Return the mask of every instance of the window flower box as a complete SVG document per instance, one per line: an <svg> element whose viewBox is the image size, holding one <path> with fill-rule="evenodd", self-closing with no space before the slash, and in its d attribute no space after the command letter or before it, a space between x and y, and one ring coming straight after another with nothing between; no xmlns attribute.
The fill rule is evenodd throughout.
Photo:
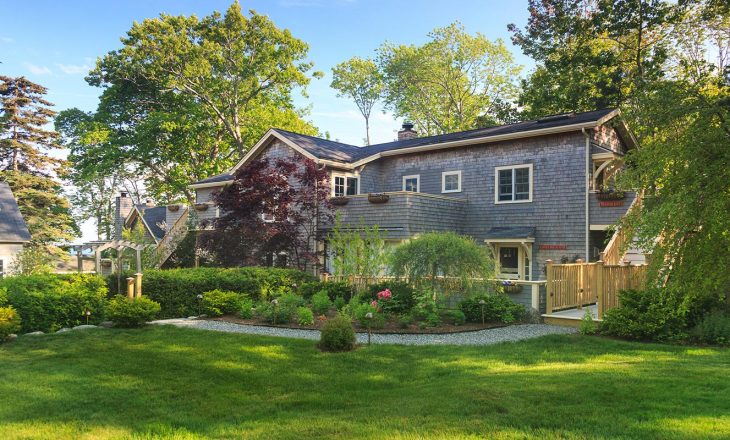
<svg viewBox="0 0 730 440"><path fill-rule="evenodd" d="M368 194L368 202L376 204L385 203L389 201L389 195L382 193L372 193Z"/></svg>
<svg viewBox="0 0 730 440"><path fill-rule="evenodd" d="M624 191L603 191L596 193L596 198L600 201L609 201L622 200L626 197Z"/></svg>
<svg viewBox="0 0 730 440"><path fill-rule="evenodd" d="M169 205L167 206L168 210L172 212L176 212L180 210L180 205L178 204L172 204L174 205Z"/></svg>
<svg viewBox="0 0 730 440"><path fill-rule="evenodd" d="M522 292L522 286L521 286L510 281L505 281L500 284L505 294L517 294Z"/></svg>
<svg viewBox="0 0 730 440"><path fill-rule="evenodd" d="M209 206L207 203L196 203L195 206L196 211L204 211L208 210Z"/></svg>
<svg viewBox="0 0 730 440"><path fill-rule="evenodd" d="M340 196L338 197L332 197L330 200L331 204L335 206L343 206L348 204L349 202L349 197Z"/></svg>

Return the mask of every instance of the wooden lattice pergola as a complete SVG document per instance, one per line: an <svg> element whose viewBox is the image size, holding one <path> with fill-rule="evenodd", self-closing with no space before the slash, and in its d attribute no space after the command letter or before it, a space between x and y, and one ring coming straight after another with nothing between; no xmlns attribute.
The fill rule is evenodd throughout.
<svg viewBox="0 0 730 440"><path fill-rule="evenodd" d="M136 277L127 279L128 287L128 296L141 296L141 285L142 273L141 252L150 245L134 243L126 240L113 240L111 241L96 241L74 246L77 253L78 265L79 272L82 272L82 255L85 250L90 250L94 252L95 256L95 270L97 274L102 274L101 263L101 254L104 250L113 249L117 251L117 260L120 260L123 249L131 249L135 251L136 255ZM117 272L121 274L121 266L118 262L117 267Z"/></svg>

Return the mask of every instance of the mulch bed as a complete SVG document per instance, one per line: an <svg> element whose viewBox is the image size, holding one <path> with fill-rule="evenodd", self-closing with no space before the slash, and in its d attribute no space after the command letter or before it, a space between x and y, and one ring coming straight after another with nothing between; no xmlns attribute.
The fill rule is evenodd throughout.
<svg viewBox="0 0 730 440"><path fill-rule="evenodd" d="M413 324L406 328L401 328L396 321L387 321L385 327L378 329L371 329L372 334L442 334L468 332L494 328L505 327L506 325L502 323L487 323L484 325L480 324L468 323L458 326L447 324L443 324L437 327L419 328L417 324ZM310 330L319 330L323 325L326 320L315 316L315 321L314 325L308 326L301 326L295 323L283 324L274 325L257 319L243 319L234 315L226 315L221 317L209 318L204 319L215 321L220 321L244 325L252 325L270 327L295 329ZM357 323L353 323L357 332L366 332L367 328L359 326Z"/></svg>

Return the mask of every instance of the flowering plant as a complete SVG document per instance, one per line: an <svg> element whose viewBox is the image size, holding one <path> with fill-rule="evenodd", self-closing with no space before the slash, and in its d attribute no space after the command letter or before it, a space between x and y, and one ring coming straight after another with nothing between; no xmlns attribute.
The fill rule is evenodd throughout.
<svg viewBox="0 0 730 440"><path fill-rule="evenodd" d="M390 300L392 296L392 294L389 288L386 288L386 289L377 293L377 296L378 300Z"/></svg>
<svg viewBox="0 0 730 440"><path fill-rule="evenodd" d="M511 286L515 285L512 281L506 280L502 282L502 285L505 286Z"/></svg>

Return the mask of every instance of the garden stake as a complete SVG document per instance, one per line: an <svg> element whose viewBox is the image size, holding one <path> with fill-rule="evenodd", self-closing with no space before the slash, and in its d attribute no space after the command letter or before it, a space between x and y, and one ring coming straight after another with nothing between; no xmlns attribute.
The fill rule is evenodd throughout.
<svg viewBox="0 0 730 440"><path fill-rule="evenodd" d="M479 302L481 310L481 316L482 323L483 327L485 324L484 309L485 301L482 299L483 300L479 300Z"/></svg>
<svg viewBox="0 0 730 440"><path fill-rule="evenodd" d="M365 317L367 320L368 340L368 346L370 346L371 342L371 320L373 317L373 316L372 312L368 312L365 316Z"/></svg>
<svg viewBox="0 0 730 440"><path fill-rule="evenodd" d="M89 323L89 316L91 315L91 311L89 310L87 310L85 311L86 321L87 326Z"/></svg>
<svg viewBox="0 0 730 440"><path fill-rule="evenodd" d="M276 324L277 320L277 309L278 301L277 299L273 299L271 302L271 303L273 306L273 324Z"/></svg>
<svg viewBox="0 0 730 440"><path fill-rule="evenodd" d="M196 297L198 301L198 316L200 317L202 313L201 311L203 295L202 294L198 294Z"/></svg>

